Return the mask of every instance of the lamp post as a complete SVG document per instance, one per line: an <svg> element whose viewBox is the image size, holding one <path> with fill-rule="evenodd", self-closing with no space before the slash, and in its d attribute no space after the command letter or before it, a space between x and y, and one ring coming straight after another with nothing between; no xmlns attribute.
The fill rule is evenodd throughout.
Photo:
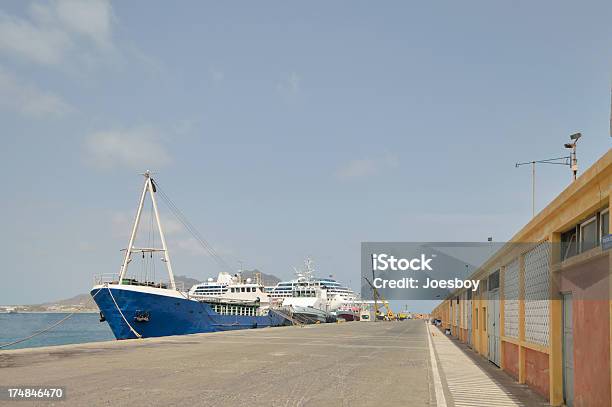
<svg viewBox="0 0 612 407"><path fill-rule="evenodd" d="M564 144L564 148L571 149L570 158L570 164L573 175L573 179L576 180L577 178L578 167L577 162L576 149L577 141L582 137L581 133L576 133L569 136L572 142Z"/></svg>

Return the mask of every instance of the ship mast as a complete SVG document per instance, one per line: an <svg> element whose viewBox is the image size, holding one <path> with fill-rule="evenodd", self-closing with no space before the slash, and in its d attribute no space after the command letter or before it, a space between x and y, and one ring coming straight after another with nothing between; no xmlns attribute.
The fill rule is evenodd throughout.
<svg viewBox="0 0 612 407"><path fill-rule="evenodd" d="M124 279L130 262L132 253L157 252L162 252L164 256L162 260L166 264L170 285L173 290L177 290L172 269L170 257L167 247L165 238L159 215L157 203L155 195L156 188L150 172L146 171L144 174L145 180L143 190L140 199L132 230L123 263L120 271L119 284L123 284ZM138 229L143 208L147 192L149 193L152 203L161 242L163 248L137 248L133 246Z"/></svg>

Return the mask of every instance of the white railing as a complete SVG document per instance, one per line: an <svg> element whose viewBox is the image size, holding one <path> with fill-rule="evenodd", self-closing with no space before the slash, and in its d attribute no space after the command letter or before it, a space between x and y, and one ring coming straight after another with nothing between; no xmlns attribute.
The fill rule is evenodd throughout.
<svg viewBox="0 0 612 407"><path fill-rule="evenodd" d="M119 278L119 274L117 273L101 273L103 274L98 274L93 276L93 281L94 285L102 285L106 283L118 283Z"/></svg>
<svg viewBox="0 0 612 407"><path fill-rule="evenodd" d="M94 285L115 284L119 284L119 273L101 273L93 276L93 281ZM169 287L169 283L166 281L159 281L151 282L153 281L142 282L125 278L124 280L124 284L138 285L156 287L162 287L164 288ZM175 281L176 290L184 292L185 288L184 282L180 281Z"/></svg>

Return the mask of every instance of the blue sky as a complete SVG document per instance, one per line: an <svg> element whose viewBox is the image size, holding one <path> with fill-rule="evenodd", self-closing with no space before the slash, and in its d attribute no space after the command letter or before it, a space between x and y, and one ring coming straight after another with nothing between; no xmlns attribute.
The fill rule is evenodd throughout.
<svg viewBox="0 0 612 407"><path fill-rule="evenodd" d="M360 241L484 241L489 235L499 242L509 238L531 217L529 168L514 169L514 162L566 155L562 145L576 130L585 134L579 145L580 168L585 169L610 148L609 132L612 28L610 1L420 2L183 2L170 8L167 2L4 1L0 7L0 115L2 125L0 164L3 266L0 304L49 301L87 291L93 274L118 271L141 183L138 173L154 169L166 192L231 265L242 259L245 266L289 278L305 256L312 256L321 275L331 274L358 289ZM176 273L203 279L218 272L213 263L164 213ZM570 169L551 166L538 168L537 208L541 208L570 183Z"/></svg>

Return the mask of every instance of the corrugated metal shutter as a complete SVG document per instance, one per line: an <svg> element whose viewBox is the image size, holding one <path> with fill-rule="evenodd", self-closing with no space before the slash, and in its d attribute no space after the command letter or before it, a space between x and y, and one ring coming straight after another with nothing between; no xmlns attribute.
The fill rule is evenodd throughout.
<svg viewBox="0 0 612 407"><path fill-rule="evenodd" d="M549 306L550 272L549 262L550 256L550 250L548 241L539 244L531 250L525 254L525 337L526 341L546 346L548 346L549 340Z"/></svg>
<svg viewBox="0 0 612 407"><path fill-rule="evenodd" d="M519 333L519 260L515 259L515 260L506 265L503 282L504 296L504 334L505 336L518 339Z"/></svg>

